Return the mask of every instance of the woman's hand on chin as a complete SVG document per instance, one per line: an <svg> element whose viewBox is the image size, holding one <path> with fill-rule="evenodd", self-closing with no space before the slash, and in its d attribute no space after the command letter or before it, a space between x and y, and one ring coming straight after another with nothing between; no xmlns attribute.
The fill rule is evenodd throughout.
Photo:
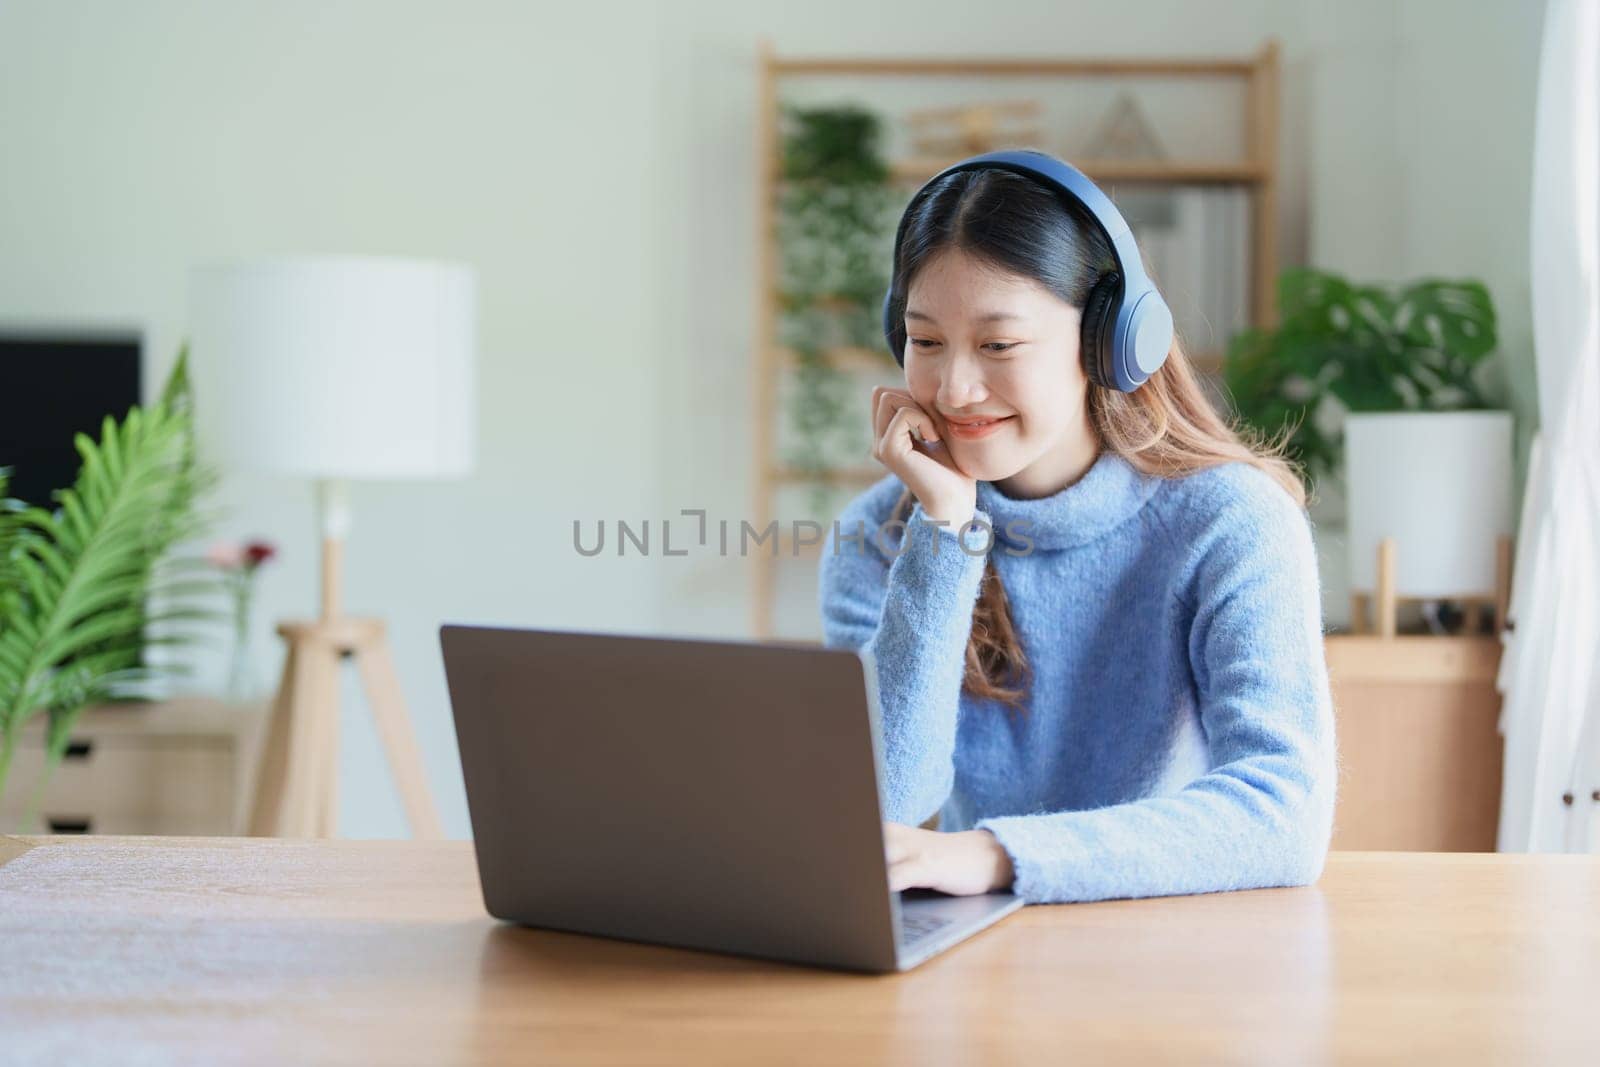
<svg viewBox="0 0 1600 1067"><path fill-rule="evenodd" d="M976 497L976 481L957 466L931 415L916 402L908 391L879 386L873 389L870 400L874 430L873 457L897 476L913 493L930 519L948 523L953 530L958 530L974 516Z"/></svg>
<svg viewBox="0 0 1600 1067"><path fill-rule="evenodd" d="M884 832L891 891L913 888L927 888L953 895L975 895L1011 887L1015 877L1010 857L987 829L945 833L885 821Z"/></svg>

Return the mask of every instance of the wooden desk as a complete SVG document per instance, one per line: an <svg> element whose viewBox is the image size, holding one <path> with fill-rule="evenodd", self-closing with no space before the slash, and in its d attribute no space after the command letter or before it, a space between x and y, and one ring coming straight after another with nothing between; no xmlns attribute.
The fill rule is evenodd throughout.
<svg viewBox="0 0 1600 1067"><path fill-rule="evenodd" d="M484 915L468 844L133 838L0 838L0 1057L6 1062L662 1063L1268 1063L1366 1062L1595 1064L1600 1046L1600 858L1505 857L1477 854L1336 853L1319 887L1028 909L907 975L861 976L495 924Z"/></svg>

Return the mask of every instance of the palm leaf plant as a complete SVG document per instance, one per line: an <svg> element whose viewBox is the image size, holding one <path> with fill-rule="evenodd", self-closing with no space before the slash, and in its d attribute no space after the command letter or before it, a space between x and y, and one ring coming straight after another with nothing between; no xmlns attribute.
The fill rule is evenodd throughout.
<svg viewBox="0 0 1600 1067"><path fill-rule="evenodd" d="M185 345L157 403L132 407L120 422L107 415L98 441L81 432L73 440L82 462L73 486L53 492L54 509L4 499L7 470L0 469L0 792L4 786L22 726L36 715L48 715L45 771L35 796L61 759L75 723L85 707L101 701L142 697L151 683L189 672L183 664L148 665L143 654L151 646L188 644L196 638L183 624L221 617L203 598L216 595L217 583L203 559L177 557L173 549L201 533L208 520L195 506L217 477L196 460L193 409Z"/></svg>

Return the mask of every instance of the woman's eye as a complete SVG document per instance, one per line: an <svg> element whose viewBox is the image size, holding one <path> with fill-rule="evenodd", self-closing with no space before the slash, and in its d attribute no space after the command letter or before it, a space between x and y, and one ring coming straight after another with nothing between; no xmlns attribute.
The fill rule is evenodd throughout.
<svg viewBox="0 0 1600 1067"><path fill-rule="evenodd" d="M1018 343L991 342L980 347L997 354L1008 351L1017 346ZM925 349L939 346L940 342L934 340L921 338L911 338L907 340L911 346Z"/></svg>

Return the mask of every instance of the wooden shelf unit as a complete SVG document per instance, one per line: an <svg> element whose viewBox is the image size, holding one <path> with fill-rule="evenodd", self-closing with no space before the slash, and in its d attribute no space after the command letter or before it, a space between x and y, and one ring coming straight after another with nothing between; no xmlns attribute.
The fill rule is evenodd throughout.
<svg viewBox="0 0 1600 1067"><path fill-rule="evenodd" d="M824 76L935 77L1189 78L1243 81L1245 88L1244 117L1246 159L1228 162L1119 160L1072 160L1098 184L1234 185L1251 189L1251 321L1258 326L1272 326L1275 316L1274 288L1277 275L1279 44L1270 38L1253 57L1230 59L1068 59L779 57L765 39L760 43L758 83L758 173L763 195L758 196L759 272L754 410L757 421L754 521L759 529L772 519L777 488L803 481L866 486L885 473L852 468L810 474L785 466L774 454L779 418L779 375L794 368L794 354L777 342L779 321L777 215L782 182L778 84L786 78ZM757 558L752 601L752 629L758 638L772 637L779 558ZM890 162L891 180L914 189L957 159L912 158ZM838 366L858 370L884 366L881 358L869 350L841 349L830 352ZM1211 374L1220 368L1220 353L1190 355L1199 368Z"/></svg>

